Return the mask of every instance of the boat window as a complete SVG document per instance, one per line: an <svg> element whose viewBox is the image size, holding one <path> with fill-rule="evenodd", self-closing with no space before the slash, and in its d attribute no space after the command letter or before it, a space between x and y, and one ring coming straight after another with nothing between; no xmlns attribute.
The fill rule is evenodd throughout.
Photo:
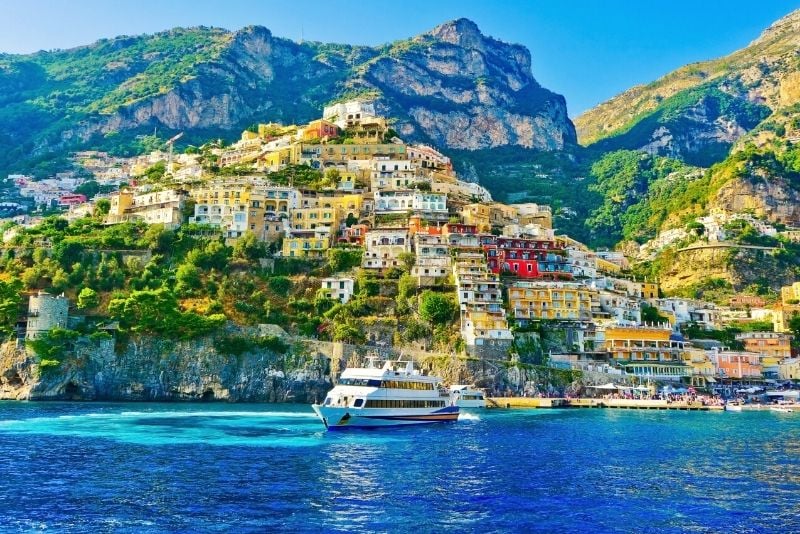
<svg viewBox="0 0 800 534"><path fill-rule="evenodd" d="M439 408L445 406L445 401L435 400L394 400L372 399L367 399L365 407L368 408ZM357 407L361 405L356 404Z"/></svg>
<svg viewBox="0 0 800 534"><path fill-rule="evenodd" d="M329 397L327 397L324 402L325 407L326 406L329 406L331 403L332 399Z"/></svg>
<svg viewBox="0 0 800 534"><path fill-rule="evenodd" d="M338 385L356 386L377 387L381 387L381 381L379 380L359 378L341 378L338 383Z"/></svg>
<svg viewBox="0 0 800 534"><path fill-rule="evenodd" d="M433 383L421 382L417 382L394 380L385 380L381 382L380 387L390 389L400 389L423 390L433 390L434 388Z"/></svg>
<svg viewBox="0 0 800 534"><path fill-rule="evenodd" d="M359 398L355 400L353 406L357 408L363 407L362 406L364 402L364 399Z"/></svg>

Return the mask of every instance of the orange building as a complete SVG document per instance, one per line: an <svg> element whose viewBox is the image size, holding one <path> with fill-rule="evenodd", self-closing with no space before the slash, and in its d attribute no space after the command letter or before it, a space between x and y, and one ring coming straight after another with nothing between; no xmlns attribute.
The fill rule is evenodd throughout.
<svg viewBox="0 0 800 534"><path fill-rule="evenodd" d="M733 378L737 379L750 378L762 378L762 367L760 363L761 355L754 352L730 351L715 351L710 354L710 360L714 363L716 370L718 376L725 378Z"/></svg>
<svg viewBox="0 0 800 534"><path fill-rule="evenodd" d="M791 357L791 345L792 335L773 332L748 332L736 334L736 340L742 342L746 351L759 353L763 358L767 358L779 360Z"/></svg>
<svg viewBox="0 0 800 534"><path fill-rule="evenodd" d="M321 119L309 123L303 130L302 140L307 141L317 139L323 139L337 136L339 131L338 127L331 122Z"/></svg>

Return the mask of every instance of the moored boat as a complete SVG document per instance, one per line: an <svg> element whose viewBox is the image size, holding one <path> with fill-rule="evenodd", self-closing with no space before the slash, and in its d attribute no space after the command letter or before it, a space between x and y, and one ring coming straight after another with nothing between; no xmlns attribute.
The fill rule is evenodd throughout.
<svg viewBox="0 0 800 534"><path fill-rule="evenodd" d="M457 421L460 408L451 402L450 393L441 386L441 381L438 377L422 374L413 368L413 363L389 360L380 368L372 366L346 369L342 374L337 385L329 392L322 404L315 404L311 406L328 430L391 427Z"/></svg>
<svg viewBox="0 0 800 534"><path fill-rule="evenodd" d="M744 411L743 410L742 405L737 403L727 403L725 406L725 411L738 412Z"/></svg>
<svg viewBox="0 0 800 534"><path fill-rule="evenodd" d="M471 385L451 385L449 389L450 393L451 402L462 409L482 408L486 408L486 400L483 391L473 388Z"/></svg>

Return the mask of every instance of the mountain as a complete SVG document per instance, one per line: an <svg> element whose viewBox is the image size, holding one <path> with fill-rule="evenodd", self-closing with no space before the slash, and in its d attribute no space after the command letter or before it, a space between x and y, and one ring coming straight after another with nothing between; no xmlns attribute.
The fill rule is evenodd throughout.
<svg viewBox="0 0 800 534"><path fill-rule="evenodd" d="M680 159L688 163L706 167L725 158L731 147L744 135L777 110L784 109L800 102L800 58L800 9L777 21L746 47L722 58L687 65L649 84L634 87L581 115L575 122L580 143L603 151L625 149L644 150L651 153Z"/></svg>
<svg viewBox="0 0 800 534"><path fill-rule="evenodd" d="M482 34L473 21L461 19L445 23L417 37L377 47L356 46L310 42L298 43L274 36L266 28L255 26L232 32L215 28L179 28L152 35L106 39L79 48L40 52L28 55L0 55L0 173L19 171L38 165L41 173L52 170L47 162L71 149L95 147L130 152L142 149L142 135L157 132L162 139L175 132L184 131L189 142L217 135L231 137L253 122L301 123L320 116L323 105L339 98L370 97L382 113L396 119L395 129L407 139L426 141L445 148L474 150L499 146L514 146L553 151L577 142L574 127L568 117L564 98L540 86L532 76L530 51L519 45L507 44Z"/></svg>

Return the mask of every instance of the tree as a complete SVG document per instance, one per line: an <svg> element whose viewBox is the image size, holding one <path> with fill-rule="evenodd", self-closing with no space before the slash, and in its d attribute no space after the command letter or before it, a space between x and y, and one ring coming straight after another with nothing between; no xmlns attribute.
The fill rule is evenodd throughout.
<svg viewBox="0 0 800 534"><path fill-rule="evenodd" d="M22 300L20 293L23 287L22 282L18 279L12 278L8 281L0 281L0 335L7 337L11 335L17 320L20 314L20 307Z"/></svg>
<svg viewBox="0 0 800 534"><path fill-rule="evenodd" d="M74 192L77 194L81 194L85 195L87 199L91 199L100 192L100 187L98 183L94 180L89 180L75 188Z"/></svg>
<svg viewBox="0 0 800 534"><path fill-rule="evenodd" d="M100 199L95 203L94 210L94 216L98 218L105 217L110 211L111 205L109 199Z"/></svg>
<svg viewBox="0 0 800 534"><path fill-rule="evenodd" d="M334 327L333 340L336 341L340 341L355 344L364 343L366 339L363 333L357 328L347 323L339 323Z"/></svg>
<svg viewBox="0 0 800 534"><path fill-rule="evenodd" d="M324 176L323 185L327 187L335 187L338 182L340 178L340 173L338 169L332 168L325 171Z"/></svg>
<svg viewBox="0 0 800 534"><path fill-rule="evenodd" d="M787 325L789 329L793 336L793 342L796 346L800 341L800 314L794 312L788 322Z"/></svg>
<svg viewBox="0 0 800 534"><path fill-rule="evenodd" d="M643 303L641 309L641 319L642 323L646 323L655 324L669 322L668 318L660 314L658 308L648 305Z"/></svg>
<svg viewBox="0 0 800 534"><path fill-rule="evenodd" d="M148 226L141 238L137 244L161 253L168 253L172 249L176 237L174 232L166 229L163 224L153 224Z"/></svg>
<svg viewBox="0 0 800 534"><path fill-rule="evenodd" d="M185 294L201 287L200 270L195 266L189 263L185 263L180 265L176 271L176 285L175 290L180 294Z"/></svg>
<svg viewBox="0 0 800 534"><path fill-rule="evenodd" d="M84 287L80 292L78 296L77 303L77 307L82 310L88 309L92 309L96 308L99 304L99 298L97 292L89 287Z"/></svg>
<svg viewBox="0 0 800 534"><path fill-rule="evenodd" d="M362 248L348 248L334 247L327 250L327 261L331 272L339 272L349 270L360 265L363 254Z"/></svg>
<svg viewBox="0 0 800 534"><path fill-rule="evenodd" d="M397 257L403 265L406 272L410 273L412 269L416 262L416 255L412 252L403 252Z"/></svg>
<svg viewBox="0 0 800 534"><path fill-rule="evenodd" d="M134 291L129 294L112 299L109 304L108 311L111 317L120 321L121 326L135 332L143 332L161 334L180 339L188 339L211 332L223 325L226 319L223 314L213 314L205 317L194 312L182 312L174 294L165 287L153 290Z"/></svg>
<svg viewBox="0 0 800 534"><path fill-rule="evenodd" d="M257 236L252 231L247 231L237 239L233 249L233 257L251 261L255 261L266 256L266 247L264 243L258 240Z"/></svg>
<svg viewBox="0 0 800 534"><path fill-rule="evenodd" d="M439 293L427 290L422 293L420 301L420 316L429 323L433 325L446 324L452 320L457 308L452 297Z"/></svg>
<svg viewBox="0 0 800 534"><path fill-rule="evenodd" d="M71 344L79 337L79 333L75 331L61 328L53 328L35 339L27 341L27 345L32 349L37 356L40 369L45 370L59 368Z"/></svg>

